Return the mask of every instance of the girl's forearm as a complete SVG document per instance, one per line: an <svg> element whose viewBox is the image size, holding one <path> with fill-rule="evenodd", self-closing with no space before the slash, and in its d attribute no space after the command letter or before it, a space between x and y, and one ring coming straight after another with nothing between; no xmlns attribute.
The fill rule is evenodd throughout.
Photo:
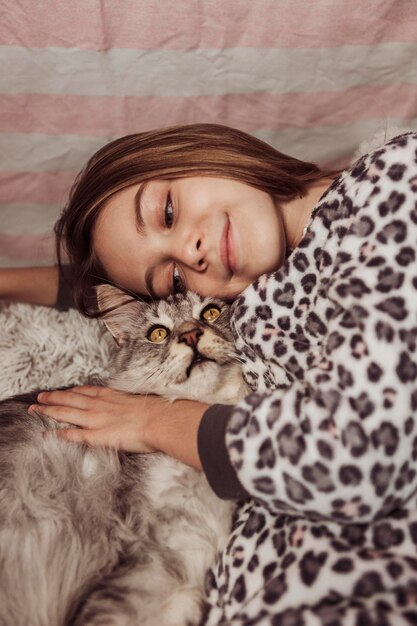
<svg viewBox="0 0 417 626"><path fill-rule="evenodd" d="M150 421L146 430L146 437L149 447L165 453L197 469L202 469L200 458L198 453L197 440L198 429L203 415L209 405L194 401L186 400L177 400L172 403L166 401L166 410L160 411L158 416Z"/></svg>
<svg viewBox="0 0 417 626"><path fill-rule="evenodd" d="M31 268L4 268L0 269L0 299L49 306L53 306L56 304L58 289L59 276L57 267L35 267Z"/></svg>

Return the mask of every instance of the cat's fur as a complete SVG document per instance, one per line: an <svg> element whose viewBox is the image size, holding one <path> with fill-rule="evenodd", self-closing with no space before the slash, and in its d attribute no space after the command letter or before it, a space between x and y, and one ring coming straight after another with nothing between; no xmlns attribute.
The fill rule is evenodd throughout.
<svg viewBox="0 0 417 626"><path fill-rule="evenodd" d="M231 526L232 504L221 501L213 494L203 474L162 454L134 455L70 444L52 436L44 437L42 431L62 426L42 416L29 417L27 407L35 395L0 402L0 626L84 626L89 625L140 626L179 626L198 623L201 616L204 574L224 545ZM201 320L201 313L210 302L192 294L165 302L142 304L109 285L100 287L98 297L101 308L111 310L103 319L120 346L114 356L114 371L107 384L122 391L159 394L171 399L190 398L209 403L234 403L244 394L245 389L234 353L227 306L217 302L223 313L212 323ZM167 340L159 344L151 343L146 337L151 325L162 325L170 331Z"/></svg>

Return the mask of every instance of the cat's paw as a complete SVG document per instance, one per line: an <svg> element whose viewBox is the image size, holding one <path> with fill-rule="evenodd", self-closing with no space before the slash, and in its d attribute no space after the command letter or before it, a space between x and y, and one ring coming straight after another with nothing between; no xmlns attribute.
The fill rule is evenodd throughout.
<svg viewBox="0 0 417 626"><path fill-rule="evenodd" d="M203 604L203 598L201 590L196 587L185 587L177 591L168 598L164 603L162 609L161 620L157 626L197 626L200 622L202 614Z"/></svg>

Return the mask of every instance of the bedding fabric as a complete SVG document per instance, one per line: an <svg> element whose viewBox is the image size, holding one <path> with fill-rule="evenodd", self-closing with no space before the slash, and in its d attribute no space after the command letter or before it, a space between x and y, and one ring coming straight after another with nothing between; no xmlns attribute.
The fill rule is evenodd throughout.
<svg viewBox="0 0 417 626"><path fill-rule="evenodd" d="M76 173L91 154L112 138L161 126L199 122L213 122L231 125L252 133L294 156L336 166L345 166L358 143L379 129L390 131L392 124L417 129L417 45L415 31L417 7L411 0L369 0L365 4L351 0L230 0L87 0L0 0L0 169L0 267L52 263L54 256L51 232Z"/></svg>
<svg viewBox="0 0 417 626"><path fill-rule="evenodd" d="M321 624L367 626L375 625L396 626L417 623L417 358L417 285L416 262L417 236L417 134L411 133L400 136L362 158L337 178L318 203L301 242L279 271L261 277L235 301L232 316L246 381L254 392L235 407L227 425L225 442L229 464L218 468L217 482L211 477L212 486L221 496L223 477L232 471L252 499L241 503L230 542L208 581L210 608L208 626L268 624L287 626Z"/></svg>
<svg viewBox="0 0 417 626"><path fill-rule="evenodd" d="M252 326L247 345L239 344L247 362L245 373L255 392L236 412L227 434L227 447L238 478L254 499L241 502L227 549L207 579L208 607L207 626L402 626L417 623L417 512L415 496L416 462L415 404L407 406L406 394L415 403L416 298L415 259L417 219L410 189L417 174L401 168L417 148L417 135L408 135L408 141L395 140L385 149L364 157L328 191L315 211L302 245L278 273L261 279L237 301L236 322ZM0 380L0 398L33 389L86 383L90 377L105 378L109 344L95 321L83 319L76 311L61 312L51 309L18 304L0 306L0 357L7 366ZM333 423L325 416L336 409L334 394L315 395L316 409L302 413L301 401L287 393L317 347L324 360L314 355L312 390L319 375L321 388L331 384L335 375L356 402L351 407L352 425ZM381 317L381 335L376 345L366 346L351 340L366 322L363 310L371 315L371 324ZM340 306L340 312L325 320L326 332L320 334L320 323L311 312L323 317L325 289L332 289L333 306ZM377 279L375 292L362 299L354 254L366 255L359 278L369 287ZM271 298L280 311L276 336L268 325L267 307ZM408 379L397 384L398 365L391 356L399 354L399 345L409 358L400 375ZM310 256L313 277L303 282L293 278L304 272L302 254ZM306 418L310 419L314 444L306 453L302 443L308 430ZM262 479L277 462L276 482L272 489ZM241 441L249 445L246 463L239 463ZM390 193L402 186L406 197L404 203ZM391 354L390 327L398 344ZM276 358L272 349L278 339L283 343ZM346 446L341 446L338 428L344 429ZM273 448L263 443L269 439L279 443L280 449ZM276 403L270 403L271 388L277 388ZM371 404L377 404L381 417L370 412ZM287 482L286 473L292 481L290 490L281 487ZM384 370L384 379L377 381L379 368ZM398 222L407 222L407 234ZM387 259L396 269L387 271ZM320 254L314 254L315 245L320 245ZM354 352L343 357L343 349ZM284 287L291 281L295 290ZM407 297L400 291L405 283Z"/></svg>

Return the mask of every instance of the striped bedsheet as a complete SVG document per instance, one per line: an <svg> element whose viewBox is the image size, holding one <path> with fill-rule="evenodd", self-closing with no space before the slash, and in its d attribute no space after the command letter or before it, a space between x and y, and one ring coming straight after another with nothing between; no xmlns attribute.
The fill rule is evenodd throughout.
<svg viewBox="0 0 417 626"><path fill-rule="evenodd" d="M345 165L358 144L378 131L394 127L417 128L417 3L409 0L313 0L35 0L0 0L0 267L52 263L54 258L51 231L77 171L92 152L114 137L166 125L206 121L227 124L246 130L295 156L337 166Z"/></svg>

